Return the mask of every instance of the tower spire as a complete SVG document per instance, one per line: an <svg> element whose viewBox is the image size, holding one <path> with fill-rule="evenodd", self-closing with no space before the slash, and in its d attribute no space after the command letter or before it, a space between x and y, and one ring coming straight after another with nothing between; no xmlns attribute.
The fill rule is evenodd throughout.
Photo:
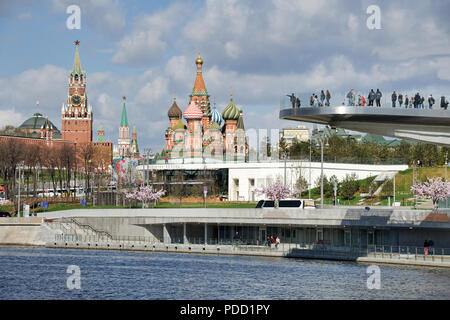
<svg viewBox="0 0 450 320"><path fill-rule="evenodd" d="M78 40L77 40L74 42L76 47L74 61L73 68L72 72L74 73L72 74L82 74L81 61L80 62L79 52L78 48L79 48L80 41Z"/></svg>
<svg viewBox="0 0 450 320"><path fill-rule="evenodd" d="M128 128L128 123L126 109L126 98L127 97L123 96L123 106L122 113L121 122L120 126L127 126Z"/></svg>

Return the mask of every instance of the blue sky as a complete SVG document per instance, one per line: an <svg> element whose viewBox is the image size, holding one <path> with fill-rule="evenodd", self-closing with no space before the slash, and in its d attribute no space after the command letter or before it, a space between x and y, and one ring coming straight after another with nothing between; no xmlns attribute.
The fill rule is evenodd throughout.
<svg viewBox="0 0 450 320"><path fill-rule="evenodd" d="M74 40L79 39L82 68L87 72L87 94L94 111L94 130L102 123L108 140L117 142L122 96L126 94L129 124L136 125L141 149L148 146L159 152L164 142L164 131L168 125L167 111L175 93L180 107L184 110L195 79L195 60L199 50L204 60L204 78L209 93L216 99L219 111L226 107L231 89L235 101L244 111L246 128L281 128L298 124L278 119L280 96L294 91L301 96L304 104L312 92L329 89L338 102L351 87L365 94L372 88L379 88L388 96L394 89L408 94L418 90L424 95L450 95L450 3L444 0L354 1L249 0L171 1L68 0L16 1L2 0L0 4L0 127L8 124L19 125L36 111L35 101L40 101L39 111L47 116L60 128L60 105L67 100L67 79L74 57ZM66 7L77 3L81 9L81 30L67 30L66 25ZM381 30L369 30L366 25L368 5L379 5L381 12Z"/></svg>

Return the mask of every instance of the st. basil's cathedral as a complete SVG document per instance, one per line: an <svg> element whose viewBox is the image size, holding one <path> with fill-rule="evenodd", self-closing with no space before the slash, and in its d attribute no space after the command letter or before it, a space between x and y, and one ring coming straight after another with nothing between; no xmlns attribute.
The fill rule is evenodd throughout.
<svg viewBox="0 0 450 320"><path fill-rule="evenodd" d="M246 138L242 110L238 109L233 100L232 94L228 104L221 113L218 111L215 104L211 108L210 97L206 88L202 73L203 60L199 54L195 62L197 68L197 72L192 92L189 96L189 103L183 114L175 99L168 112L169 122L169 127L165 130L166 150L168 156L167 160L174 163L201 162L245 161L248 155L248 146ZM182 120L183 116L186 121L186 125Z"/></svg>

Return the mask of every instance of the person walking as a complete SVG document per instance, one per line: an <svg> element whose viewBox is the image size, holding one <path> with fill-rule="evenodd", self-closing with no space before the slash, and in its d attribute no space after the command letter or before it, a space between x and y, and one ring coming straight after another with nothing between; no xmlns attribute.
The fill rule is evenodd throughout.
<svg viewBox="0 0 450 320"><path fill-rule="evenodd" d="M313 93L310 98L310 106L313 106L314 102L314 93Z"/></svg>
<svg viewBox="0 0 450 320"><path fill-rule="evenodd" d="M428 98L429 109L432 109L432 107L435 103L435 99L433 97L431 93L430 96Z"/></svg>
<svg viewBox="0 0 450 320"><path fill-rule="evenodd" d="M366 99L363 95L362 97L362 106L365 106L366 104Z"/></svg>
<svg viewBox="0 0 450 320"><path fill-rule="evenodd" d="M373 106L373 102L374 102L376 95L373 89L370 90L372 91L370 91L368 96L369 102L369 106Z"/></svg>
<svg viewBox="0 0 450 320"><path fill-rule="evenodd" d="M293 108L295 108L296 98L293 92L291 95L287 95L290 99L292 107Z"/></svg>
<svg viewBox="0 0 450 320"><path fill-rule="evenodd" d="M445 109L445 96L441 96L440 104L440 108L443 109Z"/></svg>
<svg viewBox="0 0 450 320"><path fill-rule="evenodd" d="M318 107L319 103L317 94L316 96L315 94L313 100L313 105L316 107Z"/></svg>
<svg viewBox="0 0 450 320"><path fill-rule="evenodd" d="M397 95L395 91L392 93L391 99L392 97L392 107L394 108L396 107Z"/></svg>
<svg viewBox="0 0 450 320"><path fill-rule="evenodd" d="M409 102L409 100L408 95L405 95L405 108L408 108Z"/></svg>
<svg viewBox="0 0 450 320"><path fill-rule="evenodd" d="M424 96L422 96L420 102L421 100L421 108L424 109L424 104L425 100Z"/></svg>
<svg viewBox="0 0 450 320"><path fill-rule="evenodd" d="M356 105L361 106L362 106L362 100L361 95L358 95L358 104Z"/></svg>
<svg viewBox="0 0 450 320"><path fill-rule="evenodd" d="M414 98L414 108L417 108L415 109L419 108L421 99L420 94L417 92Z"/></svg>
<svg viewBox="0 0 450 320"><path fill-rule="evenodd" d="M377 107L381 107L381 102L382 94L380 90L378 88L375 95L376 101L376 103Z"/></svg>
<svg viewBox="0 0 450 320"><path fill-rule="evenodd" d="M277 249L280 244L280 239L277 235L276 242L276 244L275 245Z"/></svg>
<svg viewBox="0 0 450 320"><path fill-rule="evenodd" d="M321 90L320 99L322 105L324 105L325 100L326 96L325 95L324 90Z"/></svg>
<svg viewBox="0 0 450 320"><path fill-rule="evenodd" d="M331 95L328 89L327 88L326 95L326 105L329 106L330 106L330 103Z"/></svg>
<svg viewBox="0 0 450 320"><path fill-rule="evenodd" d="M346 97L347 97L348 102L348 106L353 106L354 104L353 105L354 97L354 91L352 88L348 93Z"/></svg>
<svg viewBox="0 0 450 320"><path fill-rule="evenodd" d="M402 93L399 93L398 96L399 107L401 108L403 103L403 97Z"/></svg>

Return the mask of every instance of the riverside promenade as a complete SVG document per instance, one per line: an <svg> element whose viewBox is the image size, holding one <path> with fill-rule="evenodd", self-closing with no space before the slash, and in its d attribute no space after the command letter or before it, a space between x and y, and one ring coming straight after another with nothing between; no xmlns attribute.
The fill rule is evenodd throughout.
<svg viewBox="0 0 450 320"><path fill-rule="evenodd" d="M368 210L361 207L331 207L322 209L189 209L84 209L42 213L36 218L23 218L22 225L29 219L33 223L34 235L28 236L27 241L18 241L0 242L0 244L19 244L42 245L55 248L76 248L153 251L158 252L172 252L239 255L346 260L366 262L389 263L432 266L450 266L450 215L446 212L435 213L425 210L414 210L399 208L372 208ZM0 222L0 239L20 239L24 233L17 233L20 229L11 229L11 221L18 218L6 218L3 226ZM281 243L278 247L266 245L269 236L280 237ZM435 245L426 253L423 247L423 241L431 238Z"/></svg>

